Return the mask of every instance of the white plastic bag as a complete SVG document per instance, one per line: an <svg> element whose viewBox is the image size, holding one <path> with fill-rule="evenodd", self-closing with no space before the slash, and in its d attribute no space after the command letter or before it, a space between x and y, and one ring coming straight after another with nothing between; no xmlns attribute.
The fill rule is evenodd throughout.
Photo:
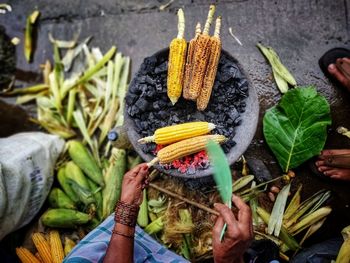
<svg viewBox="0 0 350 263"><path fill-rule="evenodd" d="M20 133L7 138L0 138L0 240L9 233L29 223L38 212L43 204L49 192L53 182L53 172L56 161L64 146L64 141L57 136L38 132L29 132L27 133Z"/></svg>

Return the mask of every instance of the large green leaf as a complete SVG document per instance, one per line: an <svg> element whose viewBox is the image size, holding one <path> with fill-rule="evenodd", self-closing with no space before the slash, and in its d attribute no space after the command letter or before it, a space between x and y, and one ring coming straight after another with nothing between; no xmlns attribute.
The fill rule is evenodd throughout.
<svg viewBox="0 0 350 263"><path fill-rule="evenodd" d="M289 169L294 168L298 166L310 158L320 153L324 146L327 135L327 125L331 125L330 109L329 105L324 97L318 94L314 87L310 86L308 87L300 87L288 91L282 98L278 105L273 107L266 112L263 122L263 130L266 141L276 157L280 165L285 172Z"/></svg>

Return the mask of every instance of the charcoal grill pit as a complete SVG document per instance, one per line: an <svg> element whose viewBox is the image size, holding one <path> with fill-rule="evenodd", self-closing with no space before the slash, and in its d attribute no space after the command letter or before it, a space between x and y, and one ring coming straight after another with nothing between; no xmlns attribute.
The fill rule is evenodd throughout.
<svg viewBox="0 0 350 263"><path fill-rule="evenodd" d="M212 133L223 134L230 139L222 146L231 165L246 151L255 133L258 121L259 105L256 91L247 77L238 61L227 52L222 49L218 70L208 108L204 112L197 111L195 102L185 100L181 97L174 107L166 96L166 85L167 63L169 49L166 48L145 59L143 63L131 82L126 96L125 123L130 141L137 153L148 163L155 157L152 153L155 148L155 144L142 145L137 142L140 138L151 135L159 127L192 121L205 121L212 122L218 126ZM195 174L181 173L175 169L168 169L156 164L155 168L171 176L190 178L199 178L209 176L213 173L211 168L196 170Z"/></svg>

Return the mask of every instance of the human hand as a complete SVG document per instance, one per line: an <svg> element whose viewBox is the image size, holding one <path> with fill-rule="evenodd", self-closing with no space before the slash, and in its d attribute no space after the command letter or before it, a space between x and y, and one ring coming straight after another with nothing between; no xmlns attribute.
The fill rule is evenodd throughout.
<svg viewBox="0 0 350 263"><path fill-rule="evenodd" d="M239 209L237 219L230 209L226 205L218 203L214 204L214 208L221 214L217 219L213 229L213 248L214 262L219 263L224 262L239 263L243 262L243 255L249 246L253 238L252 214L250 208L237 196L233 195L232 200L235 206ZM225 223L227 224L227 229L223 240L220 242L220 235Z"/></svg>
<svg viewBox="0 0 350 263"><path fill-rule="evenodd" d="M139 205L141 204L142 200L142 191L148 184L148 167L146 163L143 163L138 165L126 173L124 176L122 184L121 196L120 200L126 203L134 205L134 204Z"/></svg>

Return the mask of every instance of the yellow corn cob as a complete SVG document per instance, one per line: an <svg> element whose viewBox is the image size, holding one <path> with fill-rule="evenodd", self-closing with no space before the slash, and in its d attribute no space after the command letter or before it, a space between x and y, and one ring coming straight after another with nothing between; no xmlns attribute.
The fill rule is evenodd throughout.
<svg viewBox="0 0 350 263"><path fill-rule="evenodd" d="M227 140L224 135L204 135L196 137L177 142L166 147L165 147L158 152L157 157L160 163L168 163L188 155L196 153L200 151L205 150L208 140L212 140L218 143L221 143Z"/></svg>
<svg viewBox="0 0 350 263"><path fill-rule="evenodd" d="M170 44L169 51L168 73L167 78L167 94L173 105L176 103L181 96L182 92L183 80L184 68L185 70L186 52L187 44L184 38L185 24L185 19L184 14L182 9L178 9L178 33L177 38L173 39Z"/></svg>
<svg viewBox="0 0 350 263"><path fill-rule="evenodd" d="M42 233L33 233L32 238L34 244L40 255L40 256L44 263L52 263L52 259L51 255L50 246L49 242L47 241Z"/></svg>
<svg viewBox="0 0 350 263"><path fill-rule="evenodd" d="M65 241L64 250L65 256L67 256L69 254L76 244L74 241L67 237L65 237Z"/></svg>
<svg viewBox="0 0 350 263"><path fill-rule="evenodd" d="M195 36L189 43L187 53L187 58L185 68L185 72L183 88L183 96L185 99L189 99L189 92L191 76L192 72L193 62L193 58L196 42L201 32L201 27L200 23L197 23L195 32Z"/></svg>
<svg viewBox="0 0 350 263"><path fill-rule="evenodd" d="M20 259L22 263L40 263L40 261L27 249L23 247L18 247L20 248L16 248L16 253L19 258Z"/></svg>
<svg viewBox="0 0 350 263"><path fill-rule="evenodd" d="M160 128L155 131L154 135L142 138L137 142L144 143L154 142L157 144L165 145L169 144L186 139L206 134L215 128L215 126L213 123L203 122L191 122Z"/></svg>
<svg viewBox="0 0 350 263"><path fill-rule="evenodd" d="M37 251L35 254L35 257L41 262L43 262L43 260L42 260L40 255Z"/></svg>
<svg viewBox="0 0 350 263"><path fill-rule="evenodd" d="M197 109L201 111L206 109L209 102L213 86L217 71L219 61L221 52L220 28L221 26L221 17L219 16L216 20L216 24L215 29L214 36L210 38L210 55L204 79L203 85L200 91L200 94L197 99Z"/></svg>
<svg viewBox="0 0 350 263"><path fill-rule="evenodd" d="M199 95L200 91L202 87L210 54L210 40L209 31L212 21L215 10L215 6L211 5L203 32L198 38L196 42L193 58L192 76L191 76L189 92L188 96L190 100L196 100Z"/></svg>
<svg viewBox="0 0 350 263"><path fill-rule="evenodd" d="M63 261L64 257L64 253L62 243L60 237L59 232L55 230L51 230L49 234L49 238L51 250L51 256L54 263L60 263Z"/></svg>

